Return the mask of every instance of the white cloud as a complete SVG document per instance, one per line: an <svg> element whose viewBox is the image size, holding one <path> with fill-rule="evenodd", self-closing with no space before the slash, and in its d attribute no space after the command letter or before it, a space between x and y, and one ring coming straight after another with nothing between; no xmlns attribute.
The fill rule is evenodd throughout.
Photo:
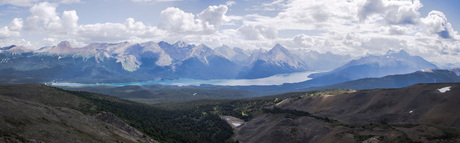
<svg viewBox="0 0 460 143"><path fill-rule="evenodd" d="M215 30L219 30L218 29L223 22L225 22L224 19L226 13L228 9L228 7L224 5L220 5L218 6L210 6L199 14L198 17L201 21L205 23L213 26Z"/></svg>
<svg viewBox="0 0 460 143"><path fill-rule="evenodd" d="M63 4L70 4L75 3L79 3L82 1L78 0L60 0L59 2Z"/></svg>
<svg viewBox="0 0 460 143"><path fill-rule="evenodd" d="M210 6L206 9L196 16L191 13L187 13L182 10L178 8L170 7L166 9L161 12L161 17L164 21L158 25L159 28L166 30L169 32L183 34L211 34L215 32L219 29L220 25L224 23L226 19L227 19L225 15L228 9L228 7L224 5L217 6Z"/></svg>
<svg viewBox="0 0 460 143"><path fill-rule="evenodd" d="M234 1L228 1L224 4L228 7L231 6L237 3Z"/></svg>
<svg viewBox="0 0 460 143"><path fill-rule="evenodd" d="M101 42L110 42L131 41L136 42L150 40L158 40L158 37L168 35L162 30L160 30L153 26L148 26L143 23L130 18L126 19L125 23L100 23L81 25L77 24L79 18L75 10L64 11L60 15L56 10L57 4L44 2L35 5L30 8L31 15L28 17L25 23L25 29L32 32L49 36L49 38L61 40L74 41L73 43L77 43L82 46L82 42L86 43Z"/></svg>
<svg viewBox="0 0 460 143"><path fill-rule="evenodd" d="M20 31L22 30L23 24L23 20L20 18L14 18L10 23L9 25L2 28L0 28L0 39L4 39L13 37L17 37L20 36Z"/></svg>
<svg viewBox="0 0 460 143"><path fill-rule="evenodd" d="M431 11L428 15L427 17L421 19L423 23L423 26L428 34L439 35L439 37L441 37L447 39L460 39L460 37L458 34L458 32L453 29L451 24L447 22L447 18L446 17L442 12L438 11Z"/></svg>
<svg viewBox="0 0 460 143"><path fill-rule="evenodd" d="M278 11L284 8L288 1L289 0L274 0L270 2L265 2L259 5L252 6L252 8L250 9L246 9L248 10L265 11Z"/></svg>
<svg viewBox="0 0 460 143"><path fill-rule="evenodd" d="M248 40L256 40L269 39L273 39L277 38L277 34L278 34L276 29L271 27L259 25L256 26L252 25L243 25L237 30Z"/></svg>
<svg viewBox="0 0 460 143"><path fill-rule="evenodd" d="M420 13L418 10L423 6L419 0L411 0L391 1L387 1L383 2L382 0L368 0L360 7L358 15L361 21L365 20L369 17L373 15L377 15L385 20L386 24L394 25L395 24L417 24L420 19Z"/></svg>
<svg viewBox="0 0 460 143"><path fill-rule="evenodd" d="M0 40L0 45L10 46L11 45L23 46L24 47L29 48L33 45L32 42L28 41L24 39L16 39L12 40Z"/></svg>
<svg viewBox="0 0 460 143"><path fill-rule="evenodd" d="M29 11L30 11L31 15L27 17L26 22L25 29L31 31L35 31L41 33L51 34L52 36L69 35L74 34L78 25L77 23L79 18L75 10L63 11L62 14L58 14L56 11L57 4L45 2L42 2L31 7Z"/></svg>
<svg viewBox="0 0 460 143"><path fill-rule="evenodd" d="M187 13L178 8L170 7L161 12L161 17L163 21L164 22L160 23L159 28L170 31L171 32L183 33L190 32L200 32L205 31L203 23L199 20L195 19L195 16L191 13Z"/></svg>
<svg viewBox="0 0 460 143"><path fill-rule="evenodd" d="M21 31L23 26L23 20L20 18L14 18L9 25L8 28L10 31Z"/></svg>
<svg viewBox="0 0 460 143"><path fill-rule="evenodd" d="M363 7L360 7L358 15L361 21L364 21L369 15L381 13L385 11L385 7L382 1L380 0L368 0L361 6Z"/></svg>
<svg viewBox="0 0 460 143"><path fill-rule="evenodd" d="M111 42L126 41L130 39L146 39L151 40L156 37L163 36L167 36L165 32L156 28L157 27L148 26L141 22L136 22L133 18L129 18L123 23L100 23L84 25L80 25L77 32L79 38L84 39L82 40L89 43L92 42Z"/></svg>
<svg viewBox="0 0 460 143"><path fill-rule="evenodd" d="M38 4L31 7L29 11L30 11L31 15L26 19L26 29L31 30L36 30L40 27L42 27L46 30L51 29L55 29L59 27L61 27L60 17L57 15L56 10L57 4L47 3L49 2L44 2L39 4Z"/></svg>

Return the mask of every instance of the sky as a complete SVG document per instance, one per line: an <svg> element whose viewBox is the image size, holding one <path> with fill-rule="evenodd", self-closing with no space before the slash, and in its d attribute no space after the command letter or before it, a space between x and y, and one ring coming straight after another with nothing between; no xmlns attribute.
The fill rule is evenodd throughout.
<svg viewBox="0 0 460 143"><path fill-rule="evenodd" d="M128 42L137 43L151 41L157 42L162 41L173 43L177 41L183 41L194 44L204 44L212 48L224 45L246 49L271 49L277 42L289 49L297 49L309 51L330 52L337 54L349 54L353 56L361 56L369 54L383 54L390 50L405 50L410 54L420 56L440 66L453 65L460 67L460 36L458 32L460 28L460 1L455 0L320 0L171 0L0 0L0 47L12 45L18 45L33 49L55 45L62 41L69 41L74 47L82 47L91 43L109 43Z"/></svg>

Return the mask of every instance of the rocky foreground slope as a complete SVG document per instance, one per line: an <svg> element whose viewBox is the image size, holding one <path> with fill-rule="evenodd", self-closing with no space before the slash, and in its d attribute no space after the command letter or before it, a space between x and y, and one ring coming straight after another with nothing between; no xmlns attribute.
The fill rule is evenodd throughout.
<svg viewBox="0 0 460 143"><path fill-rule="evenodd" d="M97 108L89 102L79 97L70 95L62 91L50 88L43 85L16 85L14 86L0 86L0 142L139 142L156 142L112 114L107 112L98 113L93 116L84 114L78 110Z"/></svg>
<svg viewBox="0 0 460 143"><path fill-rule="evenodd" d="M365 90L339 95L305 95L286 99L271 108L266 108L263 114L247 122L236 131L237 135L235 139L241 142L364 142L460 142L459 136L460 126L460 83L439 83L435 84L419 84L403 88L395 89L385 89Z"/></svg>

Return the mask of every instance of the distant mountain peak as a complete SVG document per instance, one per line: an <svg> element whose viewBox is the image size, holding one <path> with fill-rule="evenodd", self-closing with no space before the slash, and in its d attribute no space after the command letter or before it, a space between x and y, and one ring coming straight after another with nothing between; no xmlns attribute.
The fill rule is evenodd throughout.
<svg viewBox="0 0 460 143"><path fill-rule="evenodd" d="M72 47L70 43L71 42L66 41L62 41L56 46L59 47Z"/></svg>
<svg viewBox="0 0 460 143"><path fill-rule="evenodd" d="M172 45L178 47L179 47L183 48L188 46L189 44L183 41L178 41Z"/></svg>
<svg viewBox="0 0 460 143"><path fill-rule="evenodd" d="M285 47L278 43L271 49L287 49Z"/></svg>
<svg viewBox="0 0 460 143"><path fill-rule="evenodd" d="M270 53L277 53L281 52L284 53L288 53L288 51L285 47L280 44L276 44L269 52Z"/></svg>
<svg viewBox="0 0 460 143"><path fill-rule="evenodd" d="M0 48L0 50L9 50L15 47L18 47L15 45L10 45L12 46L8 46L6 47Z"/></svg>
<svg viewBox="0 0 460 143"><path fill-rule="evenodd" d="M32 50L26 48L21 46L11 45L11 46L0 48L0 52L3 51L8 51L14 53L19 53L28 52L32 52Z"/></svg>
<svg viewBox="0 0 460 143"><path fill-rule="evenodd" d="M203 44L201 44L193 48L192 49L192 50L189 56L190 57L206 57L214 54L212 49Z"/></svg>

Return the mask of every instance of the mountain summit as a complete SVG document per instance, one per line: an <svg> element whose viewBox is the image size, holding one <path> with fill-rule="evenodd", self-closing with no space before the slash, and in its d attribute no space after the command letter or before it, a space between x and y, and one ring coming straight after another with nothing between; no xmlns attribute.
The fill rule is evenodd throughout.
<svg viewBox="0 0 460 143"><path fill-rule="evenodd" d="M238 75L243 78L256 78L265 77L279 73L287 73L303 71L307 70L307 67L303 64L301 59L296 55L292 53L280 44L276 44L272 49L265 53L253 54L251 58L252 58L251 64L247 67L249 70L245 72Z"/></svg>

